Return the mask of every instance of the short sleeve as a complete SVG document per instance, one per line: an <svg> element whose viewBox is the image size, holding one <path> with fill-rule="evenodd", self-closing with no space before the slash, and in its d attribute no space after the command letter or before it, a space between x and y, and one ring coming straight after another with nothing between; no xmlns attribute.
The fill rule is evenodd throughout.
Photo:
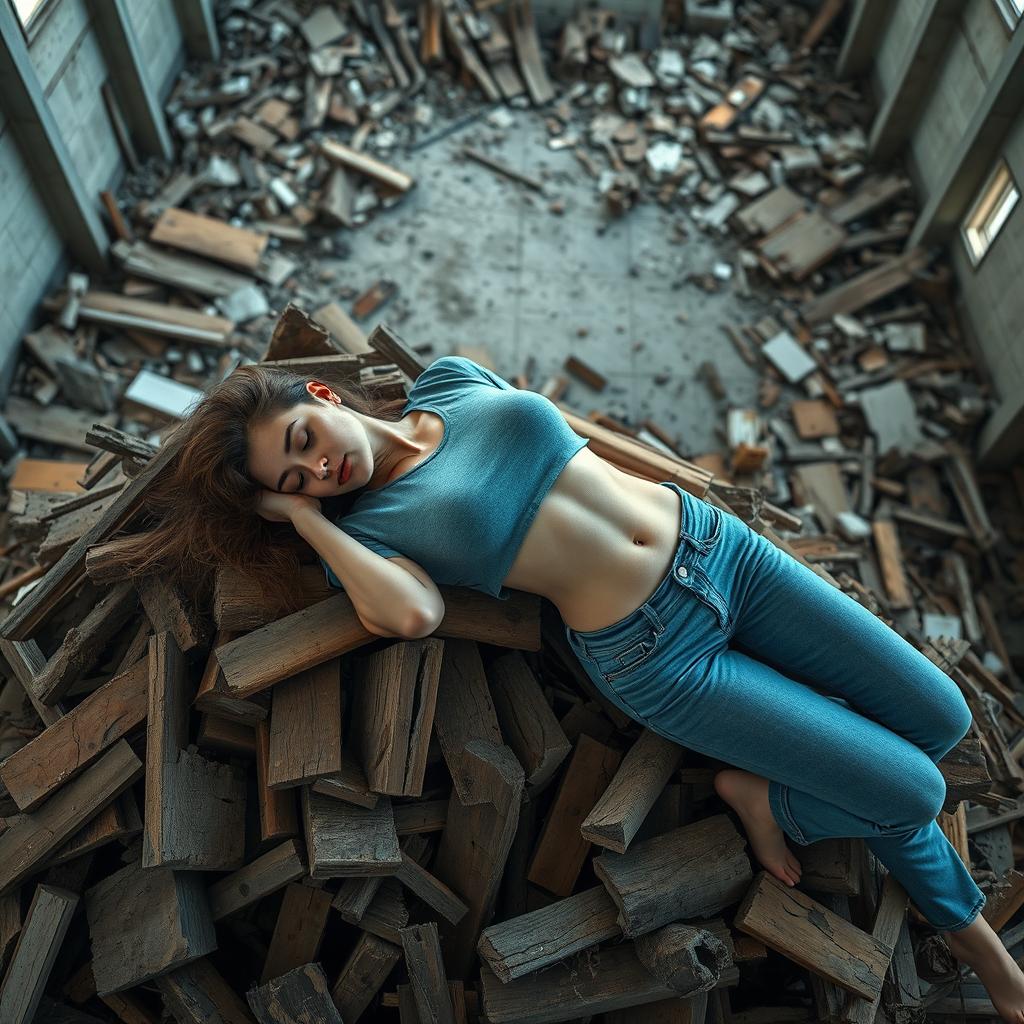
<svg viewBox="0 0 1024 1024"><path fill-rule="evenodd" d="M415 383L437 380L449 380L453 383L460 381L471 381L486 384L504 390L516 390L513 385L497 374L467 357L451 355L439 357L432 362Z"/></svg>
<svg viewBox="0 0 1024 1024"><path fill-rule="evenodd" d="M376 553L386 558L403 557L403 553L376 539L368 536L360 531L351 527L346 526L343 518L338 524L345 532ZM337 576L323 557L319 555L320 561L324 568L328 585L336 589L345 590Z"/></svg>
<svg viewBox="0 0 1024 1024"><path fill-rule="evenodd" d="M337 576L323 557L319 555L319 560L325 571L325 576L328 586L344 591L344 588Z"/></svg>

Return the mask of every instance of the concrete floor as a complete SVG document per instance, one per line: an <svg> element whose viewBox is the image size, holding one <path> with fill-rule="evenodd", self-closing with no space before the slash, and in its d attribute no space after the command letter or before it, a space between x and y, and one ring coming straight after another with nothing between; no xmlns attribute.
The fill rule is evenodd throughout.
<svg viewBox="0 0 1024 1024"><path fill-rule="evenodd" d="M516 123L500 132L482 120L410 153L398 148L382 157L416 178L417 184L394 208L377 212L369 223L343 236L351 245L351 257L337 264L338 282L361 290L381 276L396 280L400 293L362 324L368 330L381 319L390 323L411 346L432 345L426 354L445 355L463 346L487 346L496 371L508 378L526 369L529 356L537 360L529 384L536 388L573 353L610 378L601 394L575 378L561 401L581 415L596 407L634 424L648 415L674 438L684 456L725 449L721 434L729 404L756 408L758 374L743 362L720 325L751 322L771 311L767 299L738 297L729 281L714 295L681 280L688 271L708 272L716 260L734 261L737 246L732 239L712 239L689 222L684 208L667 211L652 201L639 204L599 235L603 209L594 184L570 150L550 151L543 115L531 109L512 111ZM547 187L567 205L563 216L548 212L548 198L459 155L462 145L469 145L536 177L551 176ZM694 372L705 359L715 363L729 397L717 403ZM673 221L688 221L689 237L680 244L671 243ZM654 376L668 373L668 381L658 384ZM444 127L435 122L428 135Z"/></svg>

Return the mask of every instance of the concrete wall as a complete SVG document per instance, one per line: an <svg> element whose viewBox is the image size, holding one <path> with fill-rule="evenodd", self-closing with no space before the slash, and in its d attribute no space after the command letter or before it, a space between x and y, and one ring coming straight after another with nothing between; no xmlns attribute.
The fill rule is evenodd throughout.
<svg viewBox="0 0 1024 1024"><path fill-rule="evenodd" d="M61 270L63 242L36 190L2 111L0 111L0 283L3 289L0 313L0 349L5 355L14 350L32 317L38 302L53 276Z"/></svg>
<svg viewBox="0 0 1024 1024"><path fill-rule="evenodd" d="M30 58L73 163L88 192L93 195L115 184L124 171L117 141L101 93L101 87L108 77L107 68L84 0L59 0L28 47Z"/></svg>
<svg viewBox="0 0 1024 1024"><path fill-rule="evenodd" d="M29 58L75 169L89 195L97 199L101 190L116 187L126 170L100 89L110 73L86 0L52 0L28 45ZM44 202L45 193L33 182L4 111L4 99L0 95L0 280L4 287L0 310L0 388L5 392L22 334L33 324L38 302L69 265L59 224L55 224ZM183 37L176 17L174 0L126 0L144 62L161 99L166 96L185 59Z"/></svg>
<svg viewBox="0 0 1024 1024"><path fill-rule="evenodd" d="M1021 334L1021 325L1024 321L1024 291L1021 287L1020 273L1024 263L1024 117L1018 116L1001 150L1022 196L979 266L972 267L964 245L959 239L951 247L953 263L960 285L964 311L971 334L988 367L995 390L1002 402L983 440L985 459L995 464L1006 464L1024 455L1024 339Z"/></svg>
<svg viewBox="0 0 1024 1024"><path fill-rule="evenodd" d="M146 65L150 71L152 83L162 99L167 95L184 63L185 53L182 29L176 15L173 0L130 0L128 7L134 31L138 40Z"/></svg>
<svg viewBox="0 0 1024 1024"><path fill-rule="evenodd" d="M970 343L989 374L1002 407L993 418L1017 427L1015 439L1004 430L988 431L977 454L981 460L1001 464L1024 455L1024 345L1017 325L1024 321L1024 291L1018 281L1024 255L1024 200L1014 210L981 264L973 268L958 229L945 240L960 289L959 302ZM963 138L1010 43L1010 33L993 0L965 0L941 61L933 69L924 100L900 155L917 189L919 206L923 209L948 172L948 161ZM897 0L879 36L868 75L877 107L881 109L898 79L918 20L927 5L925 0ZM1019 187L1024 187L1024 116L1018 115L999 151L1008 162Z"/></svg>

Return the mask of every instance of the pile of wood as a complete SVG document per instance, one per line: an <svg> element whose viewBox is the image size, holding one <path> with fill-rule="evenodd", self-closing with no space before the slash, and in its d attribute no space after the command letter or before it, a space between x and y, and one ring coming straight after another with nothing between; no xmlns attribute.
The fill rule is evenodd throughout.
<svg viewBox="0 0 1024 1024"><path fill-rule="evenodd" d="M562 400L572 378L599 393L605 378L579 356L539 386L602 459L651 481L672 480L742 520L872 610L951 675L975 714L971 733L942 761L949 797L939 821L989 897L985 915L1017 957L1024 952L1021 820L1024 705L1018 672L1024 660L1024 473L977 474L968 454L987 402L949 306L950 275L935 252L902 251L916 212L904 178L867 169L856 90L827 82L824 23L793 4L745 2L732 23L715 15L731 4L680 3L679 25L650 55L604 11L582 11L564 26L548 73L527 6L422 2L416 29L389 4L222 4L225 62L183 75L168 104L184 153L178 168L140 167L119 197L105 196L121 274L99 283L73 272L30 335L0 425L8 494L0 563L0 670L0 1022L380 1020L629 1021L902 1020L988 1006L860 840L836 839L797 848L804 880L791 890L758 867L737 819L712 790L718 764L639 727L592 688L548 603L523 593L505 602L445 587L446 619L429 639L386 641L363 630L347 596L330 590L312 550L294 586L305 606L290 615L223 569L210 593L182 593L160 577L127 584L106 568L121 531L134 531L147 487L175 459L175 424L212 385L250 358L401 398L425 362L388 328L362 329L399 290L389 279L346 290L317 268L320 256L415 185L386 152L430 129L430 104L460 107L466 92L425 71L450 52L471 89L521 105L564 85L548 112L552 149L571 147L613 215L650 200L678 213L674 231L737 239L736 258L703 271L661 266L682 288L770 290L776 310L726 333L763 381L758 409L737 407L710 362L700 375L720 403L721 448L699 451L650 418L634 425L599 409L582 416ZM546 196L556 176L517 174L472 145L464 155ZM290 309L262 343L289 295L311 313Z"/></svg>
<svg viewBox="0 0 1024 1024"><path fill-rule="evenodd" d="M587 1019L764 1020L779 1010L732 1008L745 974L779 954L806 980L808 1003L785 1010L786 1020L865 1020L921 1007L947 1009L951 961L943 945L920 939L925 981L915 970L907 896L858 840L834 839L799 848L803 882L792 890L758 867L734 816L712 791L715 763L638 726L600 696L575 660L551 606L526 593L505 602L458 588L443 588L447 613L435 635L406 642L365 632L347 595L329 590L313 553L295 582L305 607L288 615L234 573L219 571L209 594L184 593L158 576L128 585L104 567L125 531L132 532L147 487L175 459L175 432L146 452L131 437L111 429L93 431L94 465L115 456L125 477L94 521L57 506L71 543L0 624L0 650L13 688L27 697L42 721L0 765L7 815L0 839L0 1019L153 1022L165 1011L177 1022L389 1019L533 1022ZM1015 798L1021 773L991 706L1020 719L1010 692L961 641L921 646L962 687L975 712L976 727L942 763L950 796L941 823L969 863L967 798L978 829L1004 826L1024 812ZM370 337L370 354L342 353L324 330L293 308L283 316L263 361L391 390L423 369L415 354L383 324ZM734 513L785 549L795 549L774 530L791 518L752 488L714 486L709 471L585 418L565 413L598 454L629 473L678 484ZM1024 901L1024 875L1009 866L989 889L988 920L1001 929Z"/></svg>

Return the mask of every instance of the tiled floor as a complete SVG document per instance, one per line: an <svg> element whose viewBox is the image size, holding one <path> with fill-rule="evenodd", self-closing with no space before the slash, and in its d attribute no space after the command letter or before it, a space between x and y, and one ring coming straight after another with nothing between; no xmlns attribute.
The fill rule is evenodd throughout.
<svg viewBox="0 0 1024 1024"><path fill-rule="evenodd" d="M399 282L399 298L373 315L364 326L387 320L411 345L432 345L436 356L452 352L462 345L486 345L497 371L507 377L525 369L530 355L536 360L530 383L536 387L574 353L610 378L603 394L574 379L563 401L583 415L596 406L635 423L648 415L674 437L685 455L721 449L726 407L756 403L757 374L742 361L721 327L754 321L771 310L767 298L739 298L728 281L720 292L711 295L683 279L688 272L708 272L716 260L734 260L735 242L702 234L681 207L668 211L653 203L640 204L620 219L605 223L595 185L570 150L549 151L543 115L533 110L515 110L515 124L501 132L481 120L410 153L399 149L380 156L416 178L417 184L399 203L347 237L352 255L338 265L340 282L362 289L383 275ZM548 211L548 199L460 155L467 144L534 176L547 177L550 194L564 200L567 209L561 217ZM728 391L728 399L717 403L695 374L704 359L714 363ZM676 220L686 223L689 234L680 245L671 241ZM404 306L410 314L402 321L396 315Z"/></svg>

